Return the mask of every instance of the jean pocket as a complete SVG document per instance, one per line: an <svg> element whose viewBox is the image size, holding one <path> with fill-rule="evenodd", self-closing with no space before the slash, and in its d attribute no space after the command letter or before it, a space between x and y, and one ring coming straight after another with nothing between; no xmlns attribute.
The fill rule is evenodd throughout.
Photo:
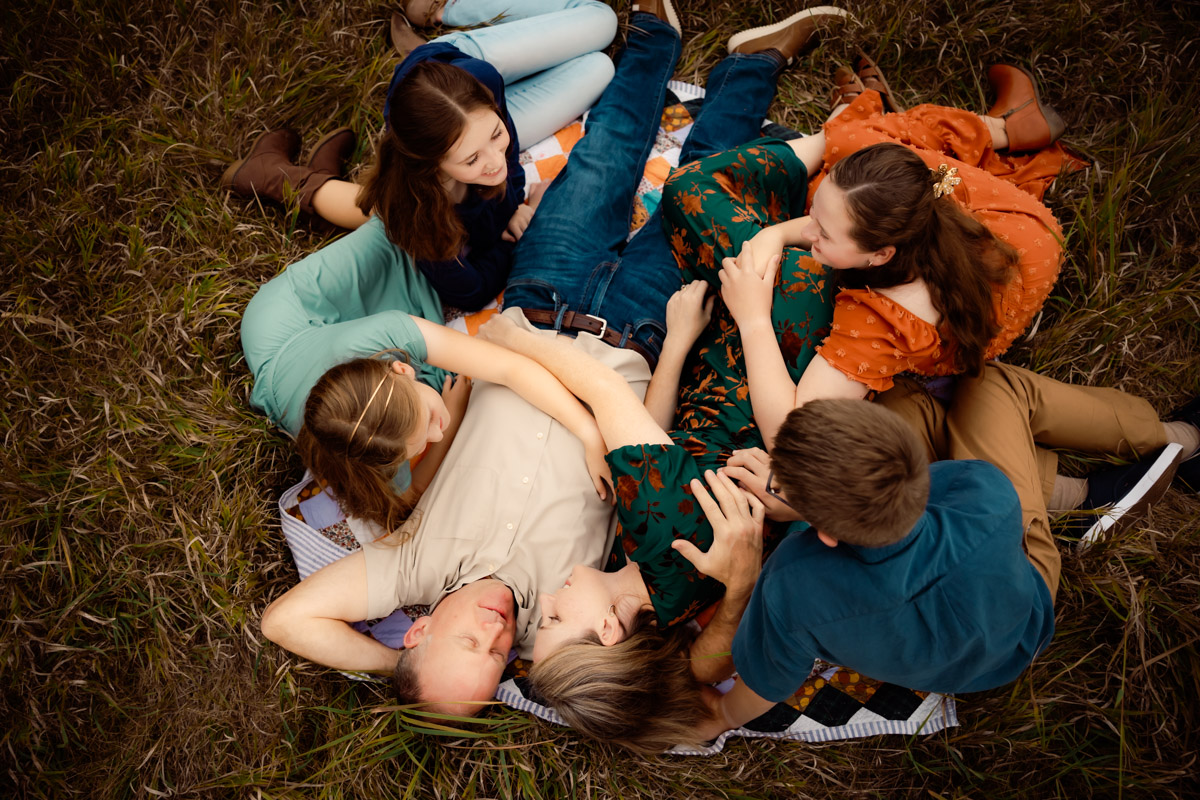
<svg viewBox="0 0 1200 800"><path fill-rule="evenodd" d="M511 280L505 288L504 297L504 308L517 307L526 309L558 311L562 303L562 297L552 283L536 278Z"/></svg>

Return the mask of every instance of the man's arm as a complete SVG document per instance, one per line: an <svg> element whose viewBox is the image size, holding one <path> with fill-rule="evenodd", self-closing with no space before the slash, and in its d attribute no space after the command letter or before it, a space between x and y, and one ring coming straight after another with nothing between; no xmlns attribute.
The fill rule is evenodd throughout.
<svg viewBox="0 0 1200 800"><path fill-rule="evenodd" d="M692 491L714 529L713 543L707 552L702 552L687 540L673 541L672 547L703 573L720 581L726 586L726 592L714 617L691 646L692 672L699 681L711 683L728 677L734 671L731 650L735 632L748 603L761 568L764 507L758 499L740 489L726 475L707 471L706 476L715 500L698 480L691 480Z"/></svg>
<svg viewBox="0 0 1200 800"><path fill-rule="evenodd" d="M746 723L755 719L774 707L775 702L761 697L739 679L731 690L709 705L714 717L701 725L699 733L704 742L714 739L725 731L739 728Z"/></svg>
<svg viewBox="0 0 1200 800"><path fill-rule="evenodd" d="M389 674L394 670L399 652L351 628L349 622L366 619L368 613L366 584L367 578L365 555L361 549L316 572L271 603L262 615L261 630L267 638L288 650L309 660L332 668Z"/></svg>

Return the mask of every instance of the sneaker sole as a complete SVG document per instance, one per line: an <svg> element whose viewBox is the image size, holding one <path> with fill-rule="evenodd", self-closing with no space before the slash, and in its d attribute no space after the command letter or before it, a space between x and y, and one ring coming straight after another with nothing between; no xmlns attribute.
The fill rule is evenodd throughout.
<svg viewBox="0 0 1200 800"><path fill-rule="evenodd" d="M663 4L668 17L667 22L676 32L682 38L682 29L676 12L670 0L663 0ZM635 12L641 10L635 2L630 10Z"/></svg>
<svg viewBox="0 0 1200 800"><path fill-rule="evenodd" d="M1161 498L1170 484L1180 461L1183 447L1177 443L1165 446L1151 467L1132 489L1080 537L1078 547L1083 549L1100 540L1118 532L1149 506Z"/></svg>
<svg viewBox="0 0 1200 800"><path fill-rule="evenodd" d="M831 16L853 19L853 15L844 9L830 6L822 6L803 10L777 23L750 29L736 34L727 41L727 52L731 53L739 46L752 39L776 33L806 17Z"/></svg>

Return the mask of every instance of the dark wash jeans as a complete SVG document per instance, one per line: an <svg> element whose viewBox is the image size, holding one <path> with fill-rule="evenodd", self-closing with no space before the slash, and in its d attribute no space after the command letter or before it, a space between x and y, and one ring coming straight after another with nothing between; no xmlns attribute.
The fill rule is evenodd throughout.
<svg viewBox="0 0 1200 800"><path fill-rule="evenodd" d="M626 244L636 191L659 127L666 89L680 51L680 40L669 25L648 14L635 13L625 50L617 61L615 76L589 115L585 136L573 148L567 164L546 193L530 225L519 242L504 298L504 306L557 312L559 323L567 310L586 313L606 320L610 329L622 331L622 344L630 338L657 358L666 332L666 302L681 285L681 276L670 249L659 209L633 238ZM756 139L773 94L781 62L770 54L729 55L712 71L702 109L682 150L680 164Z"/></svg>

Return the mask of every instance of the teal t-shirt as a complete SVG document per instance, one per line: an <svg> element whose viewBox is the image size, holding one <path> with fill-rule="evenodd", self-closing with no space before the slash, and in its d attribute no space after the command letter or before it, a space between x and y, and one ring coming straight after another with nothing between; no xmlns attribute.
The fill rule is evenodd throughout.
<svg viewBox="0 0 1200 800"><path fill-rule="evenodd" d="M381 222L374 218L354 232L294 264L259 289L243 315L241 334L246 359L255 381L250 401L293 437L302 425L305 400L318 379L331 367L357 357L370 356L384 349L405 350L420 379L440 391L446 372L426 364L426 344L412 317L417 316L442 324L442 305L428 281L414 266L411 258L388 241ZM406 468L398 478L406 489L408 481Z"/></svg>
<svg viewBox="0 0 1200 800"><path fill-rule="evenodd" d="M734 639L733 660L744 683L763 698L779 702L789 698L808 676L815 657L850 668L864 675L912 689L947 693L977 691L997 687L1015 679L1050 641L1054 631L1054 609L1047 586L1024 552L1021 506L1012 484L996 467L981 461L946 461L932 464L930 496L925 512L909 535L888 547L870 548L841 544L831 549L810 532L793 531L766 563Z"/></svg>

